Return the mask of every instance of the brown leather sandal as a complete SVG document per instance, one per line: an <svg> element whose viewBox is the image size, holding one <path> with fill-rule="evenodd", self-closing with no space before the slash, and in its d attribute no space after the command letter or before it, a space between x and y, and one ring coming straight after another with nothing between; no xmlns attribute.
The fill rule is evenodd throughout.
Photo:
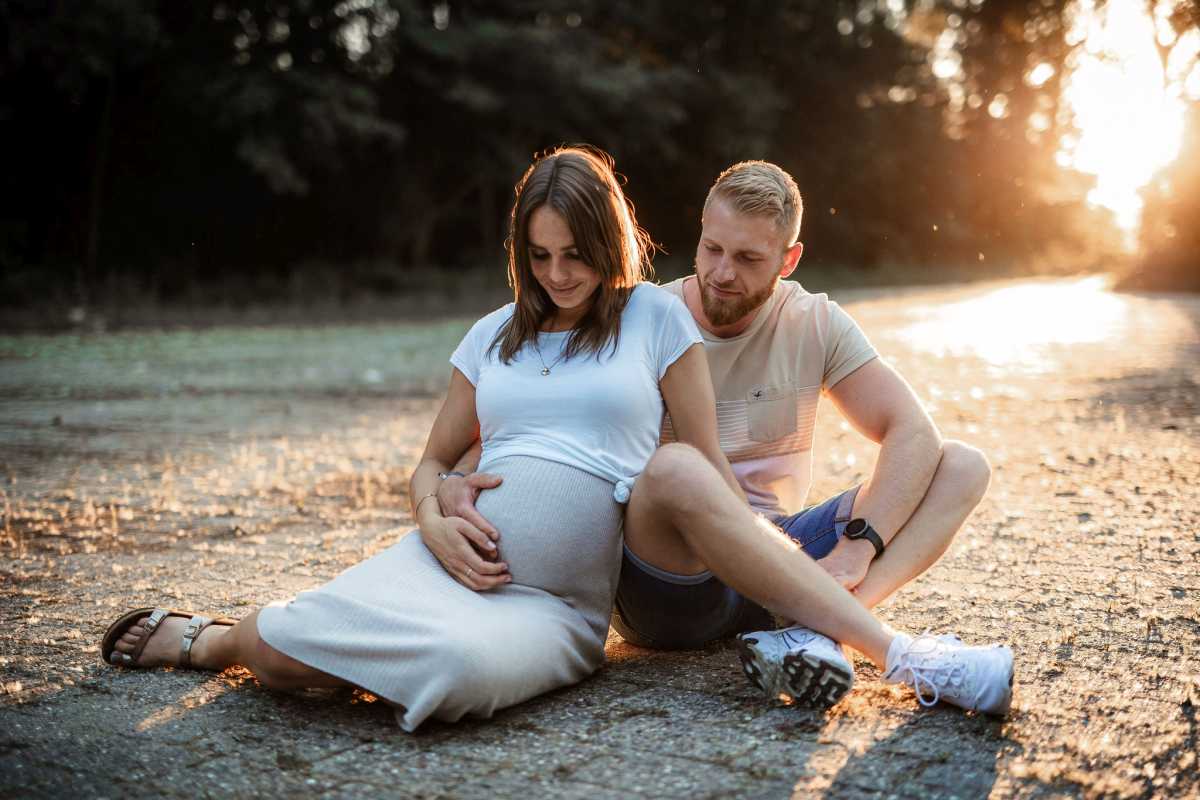
<svg viewBox="0 0 1200 800"><path fill-rule="evenodd" d="M191 668L191 648L202 630L212 624L231 626L238 622L232 618L210 618L191 612L148 607L129 611L110 625L103 638L101 648L101 660L113 665L131 668L144 668L136 664L149 640L163 620L169 617L189 618L189 622L182 635L179 668ZM146 632L136 644L133 654L121 653L115 650L116 643L129 629L143 619Z"/></svg>

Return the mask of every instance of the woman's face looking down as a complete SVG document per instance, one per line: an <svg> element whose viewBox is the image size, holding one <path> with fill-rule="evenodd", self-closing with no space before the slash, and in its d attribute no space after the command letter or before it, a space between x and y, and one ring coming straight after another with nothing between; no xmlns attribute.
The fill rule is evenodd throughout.
<svg viewBox="0 0 1200 800"><path fill-rule="evenodd" d="M555 330L565 330L573 327L589 310L601 280L597 271L581 260L572 232L563 216L549 206L542 205L530 215L528 230L528 256L533 276L546 292L557 309L549 327Z"/></svg>

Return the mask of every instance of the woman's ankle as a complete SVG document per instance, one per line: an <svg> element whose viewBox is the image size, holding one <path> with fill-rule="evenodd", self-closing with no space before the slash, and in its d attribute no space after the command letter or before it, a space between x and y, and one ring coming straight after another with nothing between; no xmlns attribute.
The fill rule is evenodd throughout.
<svg viewBox="0 0 1200 800"><path fill-rule="evenodd" d="M191 666L195 669L211 671L222 671L233 663L229 659L229 637L233 630L231 626L212 624L203 629L197 637L191 649Z"/></svg>

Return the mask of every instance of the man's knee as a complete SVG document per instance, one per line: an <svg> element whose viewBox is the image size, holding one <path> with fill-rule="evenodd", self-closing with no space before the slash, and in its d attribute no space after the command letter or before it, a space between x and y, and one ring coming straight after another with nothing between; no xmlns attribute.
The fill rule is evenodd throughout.
<svg viewBox="0 0 1200 800"><path fill-rule="evenodd" d="M939 477L951 482L960 496L974 507L983 497L988 487L991 476L991 467L985 455L979 449L956 440L948 440L943 443L943 455L939 467Z"/></svg>
<svg viewBox="0 0 1200 800"><path fill-rule="evenodd" d="M697 479L704 470L712 470L711 466L700 451L689 445L678 443L669 443L656 450L638 479L636 488L644 497L657 505L676 502L688 502L688 496L696 485Z"/></svg>

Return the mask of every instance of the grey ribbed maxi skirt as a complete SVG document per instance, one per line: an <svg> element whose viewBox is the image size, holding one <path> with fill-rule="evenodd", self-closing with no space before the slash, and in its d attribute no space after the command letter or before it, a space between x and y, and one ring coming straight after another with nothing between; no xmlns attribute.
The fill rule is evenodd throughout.
<svg viewBox="0 0 1200 800"><path fill-rule="evenodd" d="M505 479L499 487L481 493L476 507L500 530L499 553L508 564L514 581L494 591L474 592L453 579L424 545L417 530L405 534L395 545L346 571L324 585L263 609L258 618L258 635L272 647L306 664L368 690L397 705L397 720L405 730L412 731L429 715L450 722L469 714L483 717L544 692L580 681L601 665L620 564L623 508L614 501L612 483L573 467L532 457L507 457L486 466Z"/></svg>

